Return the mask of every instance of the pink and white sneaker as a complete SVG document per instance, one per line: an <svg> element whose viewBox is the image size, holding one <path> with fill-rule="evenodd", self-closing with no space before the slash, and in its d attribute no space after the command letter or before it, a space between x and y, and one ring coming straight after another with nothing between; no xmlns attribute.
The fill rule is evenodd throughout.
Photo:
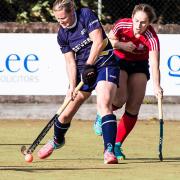
<svg viewBox="0 0 180 180"><path fill-rule="evenodd" d="M44 159L48 157L53 153L54 149L58 149L62 147L65 143L65 142L64 140L61 144L57 144L53 142L55 141L51 140L43 146L38 152L39 153L37 153L39 158L42 159Z"/></svg>
<svg viewBox="0 0 180 180"><path fill-rule="evenodd" d="M118 164L118 161L116 157L113 152L112 152L107 149L104 153L104 164Z"/></svg>

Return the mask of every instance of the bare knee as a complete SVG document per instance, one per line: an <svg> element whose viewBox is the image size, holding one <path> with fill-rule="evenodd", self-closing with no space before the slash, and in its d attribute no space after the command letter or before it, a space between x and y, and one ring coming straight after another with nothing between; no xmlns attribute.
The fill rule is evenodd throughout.
<svg viewBox="0 0 180 180"><path fill-rule="evenodd" d="M83 103L90 95L90 93L83 92L79 92L73 101L72 100L64 110L60 116L59 117L59 121L62 123L70 123L75 114L78 110L79 108Z"/></svg>
<svg viewBox="0 0 180 180"><path fill-rule="evenodd" d="M71 116L67 114L65 115L61 115L58 119L61 123L66 124L66 123L70 123L72 119L72 116Z"/></svg>
<svg viewBox="0 0 180 180"><path fill-rule="evenodd" d="M133 102L129 103L131 102L127 102L126 105L125 109L130 113L133 114L138 114L140 109L141 103Z"/></svg>

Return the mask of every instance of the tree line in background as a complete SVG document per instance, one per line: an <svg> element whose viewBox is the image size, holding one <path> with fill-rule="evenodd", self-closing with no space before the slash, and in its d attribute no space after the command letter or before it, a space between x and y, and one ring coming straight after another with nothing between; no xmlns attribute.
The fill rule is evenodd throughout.
<svg viewBox="0 0 180 180"><path fill-rule="evenodd" d="M102 0L102 13L101 20L103 24L109 23L111 24L120 18L127 17L131 17L131 13L135 5L141 3L145 3L149 4L154 7L157 15L157 19L156 23L163 24L180 24L180 0ZM21 23L36 22L55 22L52 11L52 5L55 0L0 0L0 22L17 22ZM94 1L95 0L74 0L77 8L84 6L89 7L97 12L98 10L98 0Z"/></svg>

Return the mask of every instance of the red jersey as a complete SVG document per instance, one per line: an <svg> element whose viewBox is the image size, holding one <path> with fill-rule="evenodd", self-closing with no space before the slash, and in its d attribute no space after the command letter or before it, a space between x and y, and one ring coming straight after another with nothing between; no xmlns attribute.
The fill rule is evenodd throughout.
<svg viewBox="0 0 180 180"><path fill-rule="evenodd" d="M159 44L159 40L157 35L155 31L151 25L149 25L146 31L142 34L141 34L139 38L136 38L134 35L133 30L133 26L132 19L130 18L124 18L126 19L121 19L116 22L112 30L114 34L119 40L121 42L127 42L129 41L134 42L132 43L136 45L136 47L132 53L117 49L114 50L114 54L120 58L121 59L127 60L130 61L135 61L148 60L149 58L149 51L153 51L155 50L159 51L160 49Z"/></svg>

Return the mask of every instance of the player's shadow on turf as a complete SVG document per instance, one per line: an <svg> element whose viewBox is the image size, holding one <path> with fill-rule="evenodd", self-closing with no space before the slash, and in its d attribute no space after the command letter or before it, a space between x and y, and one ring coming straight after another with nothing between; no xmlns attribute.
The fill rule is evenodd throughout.
<svg viewBox="0 0 180 180"><path fill-rule="evenodd" d="M51 161L71 161L84 160L104 160L101 158L89 158L83 157L85 158L65 158L67 159L63 158L53 158L47 160Z"/></svg>
<svg viewBox="0 0 180 180"><path fill-rule="evenodd" d="M96 168L91 167L75 168L77 167L73 168L38 168L30 167L26 166L28 167L22 167L24 168L17 166L16 168L15 166L11 167L12 166L8 167L7 166L5 167L0 166L0 170L7 170L7 171L9 170L14 171L29 172L44 171L44 170L47 171L56 171L60 170L62 171L69 170L67 171L72 170L78 170L76 171L83 170L96 170L100 169L98 170L113 169L127 169L124 167L125 168L118 166L119 167L114 167L118 165L119 164L115 164L115 165L104 167L94 167Z"/></svg>
<svg viewBox="0 0 180 180"><path fill-rule="evenodd" d="M11 143L7 144L9 143L4 144L6 143L0 143L0 146L17 146L28 145L26 146L30 145L28 146L32 145L28 143L29 144L25 143L23 144L17 143L13 144ZM44 144L38 144L41 145L46 145Z"/></svg>
<svg viewBox="0 0 180 180"><path fill-rule="evenodd" d="M57 159L52 159L38 160L34 161L34 163L43 163L50 162L63 161L61 162L66 161L75 161L73 162L78 161L87 161L85 162L90 161L97 161L98 163L98 161L102 162L104 160L101 158L75 158L77 159L73 158L74 159L70 158L69 159L65 159L61 158L63 159L59 159L55 158ZM126 162L124 161L120 161L119 165L120 164L126 164Z"/></svg>
<svg viewBox="0 0 180 180"><path fill-rule="evenodd" d="M159 158L126 158L126 160L119 161L119 164L125 164L146 163L158 163L160 162ZM103 159L101 158L78 158L65 159L61 158L63 159L59 159L55 158L57 159L50 159L35 161L37 163L41 163L60 161L103 161ZM164 157L163 162L178 162L180 161L180 157L171 157L173 158L168 157L170 158L165 158Z"/></svg>
<svg viewBox="0 0 180 180"><path fill-rule="evenodd" d="M163 162L179 162L180 161L180 157L164 157Z"/></svg>
<svg viewBox="0 0 180 180"><path fill-rule="evenodd" d="M127 159L124 161L129 161L127 160L132 161L134 162L128 162L131 163L159 163L160 162L159 158L125 158ZM179 162L180 161L180 157L164 157L163 161L161 162Z"/></svg>

